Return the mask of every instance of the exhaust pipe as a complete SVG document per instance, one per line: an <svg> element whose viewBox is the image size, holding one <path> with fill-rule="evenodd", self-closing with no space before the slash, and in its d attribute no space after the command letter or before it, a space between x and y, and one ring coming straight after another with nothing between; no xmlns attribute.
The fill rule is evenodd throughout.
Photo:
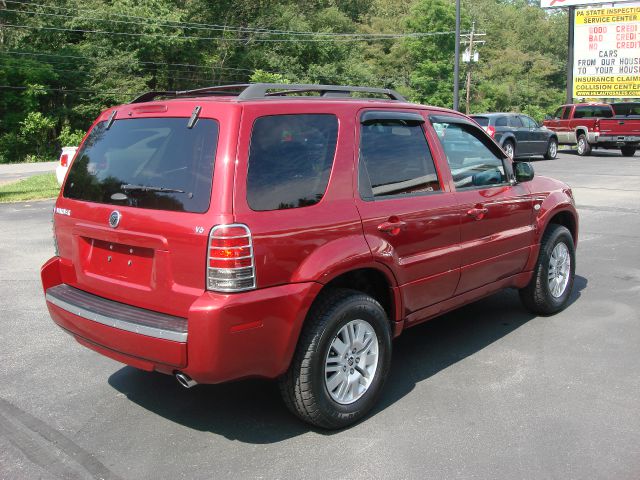
<svg viewBox="0 0 640 480"><path fill-rule="evenodd" d="M175 376L179 384L188 389L198 384L198 382L197 382L187 375L181 372L176 372Z"/></svg>

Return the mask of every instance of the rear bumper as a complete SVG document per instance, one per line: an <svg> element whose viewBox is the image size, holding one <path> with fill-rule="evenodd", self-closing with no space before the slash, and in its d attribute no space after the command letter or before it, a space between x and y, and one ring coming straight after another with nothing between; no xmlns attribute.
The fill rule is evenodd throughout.
<svg viewBox="0 0 640 480"><path fill-rule="evenodd" d="M621 146L638 146L640 143L640 135L601 135L596 140L599 145L608 146L615 148Z"/></svg>
<svg viewBox="0 0 640 480"><path fill-rule="evenodd" d="M42 267L41 275L49 312L56 323L71 334L82 344L106 356L141 369L158 371L170 374L179 369L200 383L215 383L252 376L274 378L283 373L289 365L307 311L322 286L314 282L292 284L234 294L221 294L206 292L193 303L185 320L106 300L62 285L60 278L58 257L54 257ZM71 294L65 298L64 291Z"/></svg>

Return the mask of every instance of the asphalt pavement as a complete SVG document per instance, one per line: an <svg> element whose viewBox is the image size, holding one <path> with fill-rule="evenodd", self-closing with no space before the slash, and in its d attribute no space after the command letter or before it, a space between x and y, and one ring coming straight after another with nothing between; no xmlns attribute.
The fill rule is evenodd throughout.
<svg viewBox="0 0 640 480"><path fill-rule="evenodd" d="M83 348L50 321L40 287L39 266L52 254L51 201L0 205L0 479L64 478L97 479L261 478L358 479L396 478L439 479L635 479L640 478L640 153L633 158L597 153L584 159L564 151L556 161L533 161L536 174L558 177L573 186L581 217L575 287L568 309L548 319L533 315L522 308L515 291L505 291L410 330L395 341L392 369L380 403L368 419L344 431L327 432L310 428L287 413L273 382L255 380L183 390L172 377L137 371Z"/></svg>

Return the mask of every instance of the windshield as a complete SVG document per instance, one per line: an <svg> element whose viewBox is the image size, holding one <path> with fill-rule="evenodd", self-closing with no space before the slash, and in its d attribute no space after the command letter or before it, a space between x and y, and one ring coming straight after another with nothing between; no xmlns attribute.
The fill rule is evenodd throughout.
<svg viewBox="0 0 640 480"><path fill-rule="evenodd" d="M211 195L213 165L217 145L218 123L210 119L200 119L191 129L187 128L188 118L146 118L117 120L107 129L107 122L98 123L88 136L71 167L64 188L64 196L68 198L100 203L155 209L202 213L208 209Z"/></svg>

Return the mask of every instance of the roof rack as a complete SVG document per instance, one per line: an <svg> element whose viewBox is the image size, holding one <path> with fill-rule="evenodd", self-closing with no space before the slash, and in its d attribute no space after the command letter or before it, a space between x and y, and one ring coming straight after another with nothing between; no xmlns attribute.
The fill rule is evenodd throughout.
<svg viewBox="0 0 640 480"><path fill-rule="evenodd" d="M307 84L254 83L256 84L238 84L215 86L183 91L153 91L142 94L129 103L141 103L151 101L159 97L190 97L200 95L236 95L239 101L243 101L286 96L291 94L317 92L323 97L340 98L350 98L352 93L362 93L383 95L394 101L406 102L405 98L396 91L389 89L349 86Z"/></svg>

